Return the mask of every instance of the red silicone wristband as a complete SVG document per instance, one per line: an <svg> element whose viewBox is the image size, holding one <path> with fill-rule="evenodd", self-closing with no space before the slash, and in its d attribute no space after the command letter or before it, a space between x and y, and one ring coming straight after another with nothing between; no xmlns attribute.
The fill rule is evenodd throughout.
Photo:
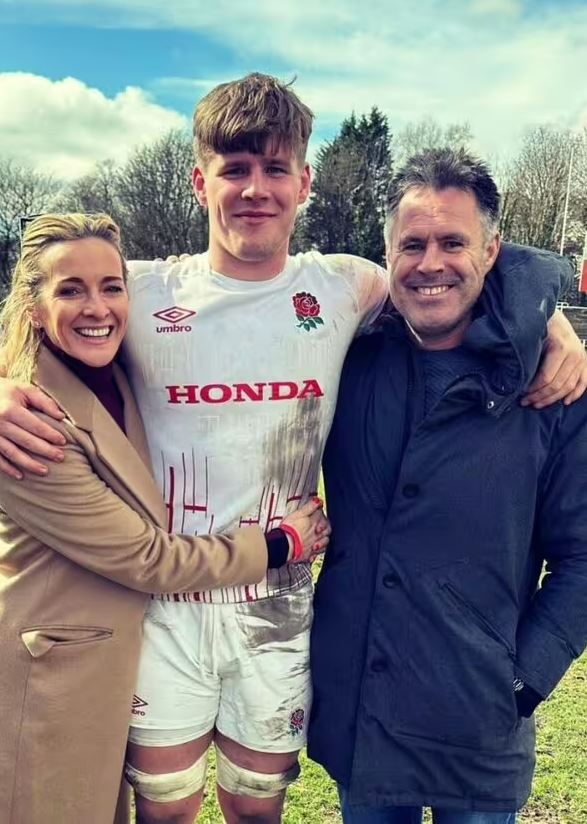
<svg viewBox="0 0 587 824"><path fill-rule="evenodd" d="M281 528L284 532L292 537L294 546L293 549L293 555L291 559L294 562L299 560L303 555L303 544L300 536L297 530L292 526L281 523L279 528Z"/></svg>

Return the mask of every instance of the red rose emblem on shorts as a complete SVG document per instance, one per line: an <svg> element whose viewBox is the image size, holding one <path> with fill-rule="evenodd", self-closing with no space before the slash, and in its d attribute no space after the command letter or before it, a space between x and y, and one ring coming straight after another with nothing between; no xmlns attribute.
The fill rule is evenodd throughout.
<svg viewBox="0 0 587 824"><path fill-rule="evenodd" d="M292 735L298 735L302 732L304 725L305 714L303 708L298 708L291 713L290 720L290 731Z"/></svg>
<svg viewBox="0 0 587 824"><path fill-rule="evenodd" d="M320 315L320 305L316 297L307 292L299 292L292 297L293 304L295 313L298 320L298 328L301 327L308 331L315 329L324 322Z"/></svg>

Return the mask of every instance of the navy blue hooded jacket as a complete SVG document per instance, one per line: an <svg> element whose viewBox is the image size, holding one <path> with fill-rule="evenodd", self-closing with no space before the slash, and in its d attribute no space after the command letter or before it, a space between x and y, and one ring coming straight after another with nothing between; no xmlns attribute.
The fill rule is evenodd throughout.
<svg viewBox="0 0 587 824"><path fill-rule="evenodd" d="M399 315L389 317L378 331L355 341L343 369L337 409L324 460L328 513L333 523L333 536L317 586L312 641L314 701L309 730L309 755L350 791L351 802L373 805L418 805L489 811L519 810L529 795L534 764L534 720L518 717L513 687L516 676L546 698L587 643L587 398L565 408L560 402L541 411L521 407L518 401L537 368L547 316L552 312L566 263L552 254L511 246L504 248L486 283L463 345L490 355L496 367L490 379L475 374L455 381L426 416L419 361ZM544 559L549 572L537 589Z"/></svg>

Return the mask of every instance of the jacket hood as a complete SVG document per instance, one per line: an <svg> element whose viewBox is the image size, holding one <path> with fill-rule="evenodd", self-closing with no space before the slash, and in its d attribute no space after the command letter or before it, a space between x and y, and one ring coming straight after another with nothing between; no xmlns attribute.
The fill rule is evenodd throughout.
<svg viewBox="0 0 587 824"><path fill-rule="evenodd" d="M497 364L493 383L501 395L521 394L530 382L539 366L548 321L555 310L557 300L561 290L572 276L572 268L567 260L554 253L517 245L504 243L494 267L488 274L478 305L478 312L465 336L464 345L473 349L491 354Z"/></svg>

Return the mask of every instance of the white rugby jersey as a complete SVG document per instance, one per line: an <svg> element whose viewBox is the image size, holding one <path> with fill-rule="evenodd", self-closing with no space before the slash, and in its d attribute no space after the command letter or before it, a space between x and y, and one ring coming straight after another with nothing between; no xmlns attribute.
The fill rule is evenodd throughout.
<svg viewBox="0 0 587 824"><path fill-rule="evenodd" d="M356 331L376 316L388 295L386 272L370 262L348 255L323 255L313 251L288 258L285 269L273 279L259 282L242 281L211 271L207 253L175 263L131 261L129 287L132 311L124 345L129 377L143 417L156 478L166 501L169 532L196 534L220 532L255 523L267 531L279 525L282 518L316 492L323 450L334 412L340 373L345 354ZM270 570L261 584L160 597L175 601L239 602L273 596L301 586L311 578L309 565L301 564Z"/></svg>

